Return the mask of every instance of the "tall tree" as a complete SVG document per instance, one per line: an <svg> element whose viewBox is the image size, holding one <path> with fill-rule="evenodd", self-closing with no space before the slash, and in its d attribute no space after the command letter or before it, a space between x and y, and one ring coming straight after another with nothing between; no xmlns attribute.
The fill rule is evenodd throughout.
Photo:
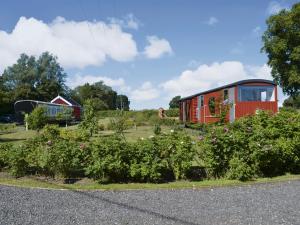
<svg viewBox="0 0 300 225"><path fill-rule="evenodd" d="M181 96L176 96L174 97L173 97L171 101L169 103L169 107L170 109L175 108L179 108L179 101L181 98Z"/></svg>
<svg viewBox="0 0 300 225"><path fill-rule="evenodd" d="M130 102L127 96L125 95L117 95L116 104L117 109L128 111L130 108L129 109Z"/></svg>
<svg viewBox="0 0 300 225"><path fill-rule="evenodd" d="M95 110L99 110L116 109L117 93L110 87L106 85L101 81L94 84L89 84L87 83L81 86L76 87L73 91L72 94L72 98L73 98L82 104L83 104L85 100L90 99L94 101L95 105Z"/></svg>
<svg viewBox="0 0 300 225"><path fill-rule="evenodd" d="M38 93L39 97L40 100L45 101L49 101L55 97L56 96L60 94L64 95L66 92L66 87L65 82L66 74L63 69L59 64L57 61L57 57L54 56L47 52L45 52L37 59L36 64L37 70L37 74L36 89Z"/></svg>
<svg viewBox="0 0 300 225"><path fill-rule="evenodd" d="M25 99L32 99L37 100L48 101L52 99L59 94L65 94L67 89L65 85L65 80L66 74L63 72L63 68L59 64L56 57L45 51L37 60L34 56L29 56L25 54L21 54L20 58L18 59L16 63L4 70L2 77L1 75L2 82L3 80L1 89L5 90L7 103L10 107L10 111L13 112L13 103L18 100Z"/></svg>
<svg viewBox="0 0 300 225"><path fill-rule="evenodd" d="M297 3L289 10L284 9L277 14L270 16L267 21L267 29L262 37L264 46L263 45L262 51L266 53L268 57L268 64L272 69L271 73L275 81L279 85L283 88L283 92L292 96L296 96L300 91L300 3Z"/></svg>
<svg viewBox="0 0 300 225"><path fill-rule="evenodd" d="M300 109L300 93L299 95L292 97L291 96L285 100L284 99L283 106L286 107L292 107L298 109Z"/></svg>

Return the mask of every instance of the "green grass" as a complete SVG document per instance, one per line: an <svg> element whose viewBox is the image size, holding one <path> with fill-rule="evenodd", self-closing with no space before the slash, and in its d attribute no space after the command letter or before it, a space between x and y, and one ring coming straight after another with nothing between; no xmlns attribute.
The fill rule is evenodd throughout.
<svg viewBox="0 0 300 225"><path fill-rule="evenodd" d="M174 182L157 184L149 183L137 183L115 184L100 184L92 180L86 178L77 182L73 184L64 184L62 180L46 180L41 178L33 177L25 177L17 179L9 176L5 176L1 175L0 178L0 185L7 185L30 188L45 188L54 189L77 190L121 190L144 189L189 189L212 188L221 187L249 185L253 184L270 183L283 182L285 181L300 180L300 175L288 175L280 176L272 178L260 178L252 181L244 182L233 180L220 179L216 180L209 180L193 182L187 181L178 181Z"/></svg>

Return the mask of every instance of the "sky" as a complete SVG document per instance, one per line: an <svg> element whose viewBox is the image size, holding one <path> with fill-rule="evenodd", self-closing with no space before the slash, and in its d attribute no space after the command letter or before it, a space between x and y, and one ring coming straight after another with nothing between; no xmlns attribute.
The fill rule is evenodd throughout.
<svg viewBox="0 0 300 225"><path fill-rule="evenodd" d="M271 15L283 9L288 9L298 1L290 0L269 1L265 0L212 0L208 1L190 0L150 0L146 1L134 0L53 0L49 1L31 0L24 1L6 0L0 2L0 75L6 67L14 64L21 53L38 56L43 52L48 51L57 57L59 62L67 74L67 85L73 88L79 85L101 81L110 86L119 93L130 97L130 109L149 109L162 107L167 108L171 98L177 95L186 96L240 80L253 78L272 79L268 65L265 53L261 53L262 44L261 37L266 28L266 19ZM287 98L279 90L279 106Z"/></svg>

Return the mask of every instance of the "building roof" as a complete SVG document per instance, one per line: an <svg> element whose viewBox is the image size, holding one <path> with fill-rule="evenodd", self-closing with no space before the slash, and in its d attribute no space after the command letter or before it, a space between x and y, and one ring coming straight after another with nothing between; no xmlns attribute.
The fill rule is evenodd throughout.
<svg viewBox="0 0 300 225"><path fill-rule="evenodd" d="M56 97L52 100L51 99L51 103L53 103L58 99L60 99L67 103L69 106L77 106L81 107L81 105L74 100L70 98L63 97L59 95Z"/></svg>
<svg viewBox="0 0 300 225"><path fill-rule="evenodd" d="M181 101L195 97L201 95L206 94L212 92L213 92L227 88L233 87L234 86L241 85L249 83L266 83L274 85L276 85L277 84L273 81L264 79L246 79L248 80L243 80L239 81L229 84L216 88L212 89L202 92L189 96L180 99L180 101Z"/></svg>

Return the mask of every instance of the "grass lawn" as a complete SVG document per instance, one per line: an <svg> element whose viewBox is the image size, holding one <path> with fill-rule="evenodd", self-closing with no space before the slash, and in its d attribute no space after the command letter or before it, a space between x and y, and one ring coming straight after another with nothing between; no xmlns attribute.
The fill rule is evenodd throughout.
<svg viewBox="0 0 300 225"><path fill-rule="evenodd" d="M26 131L24 126L17 126L15 129L7 133L1 134L0 135L0 143L8 143L21 144L24 140L28 139L37 135L37 132L32 130ZM140 138L148 138L152 135L154 135L153 128L153 126L138 126L136 129L134 128L127 129L124 133L127 140L130 141L135 141L139 139ZM97 138L103 136L108 136L113 134L114 132L111 130L103 130L105 131L100 131L99 134L95 134L93 138ZM171 129L171 128L166 126L162 126L162 132L170 133ZM74 125L70 126L66 127L68 128L62 127L59 129L77 129L79 125ZM105 124L109 123L109 118L105 118L100 120L100 123Z"/></svg>
<svg viewBox="0 0 300 225"><path fill-rule="evenodd" d="M39 177L33 177L29 176L20 178L14 178L5 173L1 172L0 175L0 185L9 185L21 187L34 188L64 189L67 190L119 190L142 189L181 189L185 188L189 189L210 188L232 186L238 186L255 184L266 183L284 182L285 181L300 180L300 175L288 175L280 176L272 178L260 178L252 181L244 182L233 180L220 179L216 180L208 180L192 182L190 181L180 181L165 183L156 184L150 183L137 183L115 184L100 184L92 180L85 178L76 182L72 184L65 184L63 179L59 180L47 179Z"/></svg>

